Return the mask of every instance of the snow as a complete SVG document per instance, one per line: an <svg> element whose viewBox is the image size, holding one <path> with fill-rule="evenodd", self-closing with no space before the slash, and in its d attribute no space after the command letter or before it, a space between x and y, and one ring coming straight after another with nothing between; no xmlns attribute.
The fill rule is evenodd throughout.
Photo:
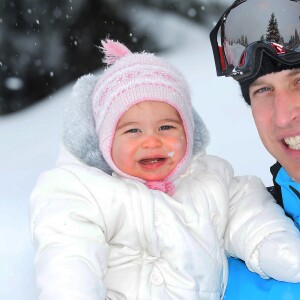
<svg viewBox="0 0 300 300"><path fill-rule="evenodd" d="M0 229L1 233L0 268L0 300L31 300L36 299L36 291L34 279L34 250L31 243L28 220L28 201L30 193L39 174L44 170L51 168L54 164L58 151L62 121L64 102L70 93L72 83L39 103L21 112L6 116L0 117L0 137L1 141L0 152L1 159L0 164ZM180 69L188 79L192 92L194 105L204 120L211 134L211 141L207 151L211 154L215 154L225 158L231 162L237 175L254 174L262 178L266 185L271 185L271 178L269 174L269 166L274 163L274 159L268 154L261 144L249 109L242 99L238 84L229 78L217 78L215 72L209 40L209 30L185 19L157 12L153 14L137 11L134 22L138 22L140 26L149 26L150 34L156 37L167 50L161 54Z"/></svg>

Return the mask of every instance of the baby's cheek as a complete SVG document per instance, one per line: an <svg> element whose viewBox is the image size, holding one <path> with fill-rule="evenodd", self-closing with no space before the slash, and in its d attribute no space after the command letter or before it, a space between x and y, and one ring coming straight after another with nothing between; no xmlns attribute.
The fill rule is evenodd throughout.
<svg viewBox="0 0 300 300"><path fill-rule="evenodd" d="M178 156L182 156L185 154L186 150L186 141L184 136L181 137L176 139L177 138L172 139L172 142L170 139L169 147L172 149L168 154L169 157Z"/></svg>
<svg viewBox="0 0 300 300"><path fill-rule="evenodd" d="M125 142L122 146L126 147L128 149L135 149L137 146L137 144L135 140L133 139L131 140L127 140L126 143Z"/></svg>

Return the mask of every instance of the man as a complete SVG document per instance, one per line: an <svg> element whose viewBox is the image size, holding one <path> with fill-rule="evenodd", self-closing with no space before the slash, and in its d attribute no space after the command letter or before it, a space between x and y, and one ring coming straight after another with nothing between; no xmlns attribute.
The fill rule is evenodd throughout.
<svg viewBox="0 0 300 300"><path fill-rule="evenodd" d="M300 36L300 0L237 0L226 10L210 34L211 42L218 76L230 76L239 82L244 99L251 107L254 120L261 139L265 147L278 162L271 168L274 186L268 188L276 200L284 209L287 215L291 217L298 228L300 223ZM234 259L229 259L230 273L228 284L224 299L273 299L300 299L300 284L295 284L263 279L248 270L242 261Z"/></svg>

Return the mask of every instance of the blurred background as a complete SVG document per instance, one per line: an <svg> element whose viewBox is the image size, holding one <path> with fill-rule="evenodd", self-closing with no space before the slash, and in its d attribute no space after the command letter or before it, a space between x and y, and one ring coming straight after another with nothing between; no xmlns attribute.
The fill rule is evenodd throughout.
<svg viewBox="0 0 300 300"><path fill-rule="evenodd" d="M23 109L53 93L66 84L82 75L93 71L101 67L101 59L98 48L101 39L108 37L122 41L132 50L162 51L165 49L159 49L156 42L147 31L132 22L134 14L141 6L174 13L204 25L209 24L214 17L219 15L230 1L220 0L100 0L1 0L0 11L0 115L10 114Z"/></svg>

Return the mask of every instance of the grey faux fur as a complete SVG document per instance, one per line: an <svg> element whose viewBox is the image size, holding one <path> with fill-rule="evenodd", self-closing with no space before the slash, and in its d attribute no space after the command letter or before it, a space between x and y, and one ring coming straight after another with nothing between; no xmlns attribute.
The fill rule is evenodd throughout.
<svg viewBox="0 0 300 300"><path fill-rule="evenodd" d="M97 80L96 76L89 74L78 79L72 90L72 94L67 101L64 115L63 136L63 144L74 156L87 165L98 168L111 175L112 171L104 159L101 152L98 147L98 139L95 131L94 122L92 111L92 93ZM193 113L195 125L194 136L194 146L193 150L194 154L206 148L209 140L209 135L205 125L197 112L193 108Z"/></svg>

